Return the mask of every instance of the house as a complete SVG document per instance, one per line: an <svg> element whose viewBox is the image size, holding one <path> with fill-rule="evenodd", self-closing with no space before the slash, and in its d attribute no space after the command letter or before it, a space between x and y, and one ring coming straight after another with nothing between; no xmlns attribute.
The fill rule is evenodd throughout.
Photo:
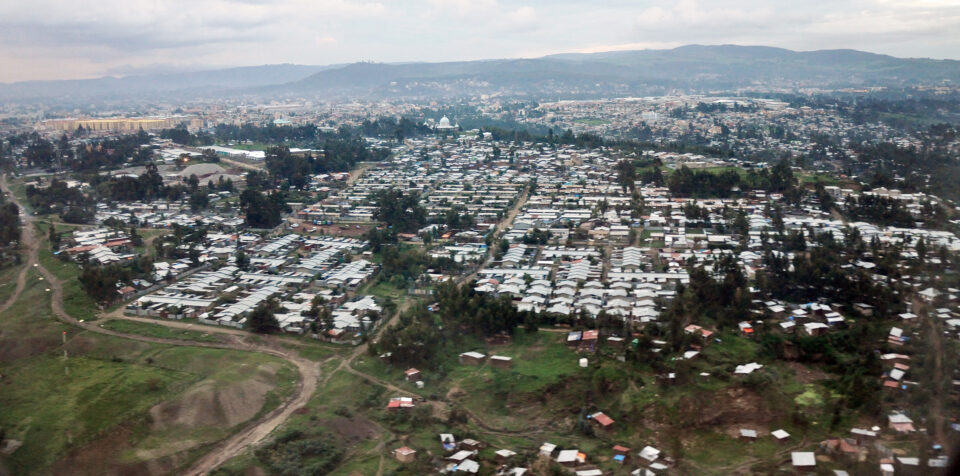
<svg viewBox="0 0 960 476"><path fill-rule="evenodd" d="M544 442L539 449L539 454L542 456L551 457L553 453L556 449L557 445L548 442Z"/></svg>
<svg viewBox="0 0 960 476"><path fill-rule="evenodd" d="M660 455L661 451L651 446L646 446L637 454L642 460L647 462L652 463L658 459Z"/></svg>
<svg viewBox="0 0 960 476"><path fill-rule="evenodd" d="M811 336L821 336L826 334L829 330L829 325L819 322L808 322L803 324L806 333Z"/></svg>
<svg viewBox="0 0 960 476"><path fill-rule="evenodd" d="M740 439L751 441L755 441L758 435L756 430L750 429L739 429Z"/></svg>
<svg viewBox="0 0 960 476"><path fill-rule="evenodd" d="M601 428L606 429L610 427L614 422L610 417L601 412L597 412L588 416L591 420L600 426Z"/></svg>
<svg viewBox="0 0 960 476"><path fill-rule="evenodd" d="M798 470L813 470L816 465L816 458L814 452L791 452L791 459L793 467Z"/></svg>
<svg viewBox="0 0 960 476"><path fill-rule="evenodd" d="M460 447L465 450L472 451L478 451L482 445L479 441L472 439L468 438L461 441Z"/></svg>
<svg viewBox="0 0 960 476"><path fill-rule="evenodd" d="M461 450L450 456L446 459L460 463L475 456L478 453L475 451Z"/></svg>
<svg viewBox="0 0 960 476"><path fill-rule="evenodd" d="M410 368L404 372L405 380L409 382L414 382L420 379L421 374L419 370L414 368Z"/></svg>
<svg viewBox="0 0 960 476"><path fill-rule="evenodd" d="M390 410L396 410L409 408L413 408L415 405L413 399L409 397L394 397L389 400L387 408Z"/></svg>
<svg viewBox="0 0 960 476"><path fill-rule="evenodd" d="M489 360L491 366L496 368L505 369L510 369L512 366L512 358L510 357L496 355L492 355Z"/></svg>
<svg viewBox="0 0 960 476"><path fill-rule="evenodd" d="M133 297L137 290L131 286L126 286L119 289L118 292L120 296L121 300L128 300Z"/></svg>
<svg viewBox="0 0 960 476"><path fill-rule="evenodd" d="M888 427L898 433L910 433L915 431L912 420L901 413L893 413L888 416Z"/></svg>
<svg viewBox="0 0 960 476"><path fill-rule="evenodd" d="M702 339L707 340L713 335L713 331L708 330L698 325L690 324L684 328L685 333L690 334L699 335Z"/></svg>
<svg viewBox="0 0 960 476"><path fill-rule="evenodd" d="M500 449L494 453L498 463L503 464L512 457L516 455L516 452L506 449Z"/></svg>
<svg viewBox="0 0 960 476"><path fill-rule="evenodd" d="M464 365L482 365L485 359L486 359L486 355L478 352L465 352L460 354L459 358L459 362Z"/></svg>
<svg viewBox="0 0 960 476"><path fill-rule="evenodd" d="M402 463L410 463L414 461L416 453L416 451L408 447L404 446L394 450L394 455L397 460Z"/></svg>
<svg viewBox="0 0 960 476"><path fill-rule="evenodd" d="M586 463L586 455L575 449L571 449L569 450L561 450L558 454L556 461L563 466L572 467Z"/></svg>
<svg viewBox="0 0 960 476"><path fill-rule="evenodd" d="M778 443L786 442L790 435L789 433L782 429L778 429L770 433Z"/></svg>
<svg viewBox="0 0 960 476"><path fill-rule="evenodd" d="M621 445L615 445L612 449L614 455L613 457L614 461L623 464L629 459L629 455L630 449Z"/></svg>

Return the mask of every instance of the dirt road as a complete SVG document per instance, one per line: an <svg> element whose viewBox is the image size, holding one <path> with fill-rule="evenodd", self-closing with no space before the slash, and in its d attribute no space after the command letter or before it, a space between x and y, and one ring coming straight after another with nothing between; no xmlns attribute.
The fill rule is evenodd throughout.
<svg viewBox="0 0 960 476"><path fill-rule="evenodd" d="M198 460L185 474L202 475L207 474L231 458L238 455L250 446L263 440L296 410L306 404L318 385L320 373L319 363L302 358L298 354L268 340L266 345L248 342L249 334L245 336L237 335L229 329L210 328L210 332L229 331L220 333L231 335L231 342L222 344L159 338L123 333L102 328L91 322L80 322L65 311L63 304L63 283L48 270L38 263L38 247L32 218L28 213L23 224L22 242L27 245L27 264L21 272L23 286L19 282L15 293L2 309L6 308L19 297L25 284L27 270L34 268L44 277L51 289L51 308L55 316L63 322L90 332L137 341L157 344L238 350L260 352L278 357L292 363L299 372L300 380L291 396L273 411L249 423L239 432L220 442L206 455ZM180 327L171 322L150 320L155 324ZM5 176L0 181L0 186L5 191L9 190ZM22 206L11 193L11 198L18 206Z"/></svg>
<svg viewBox="0 0 960 476"><path fill-rule="evenodd" d="M17 279L15 291L0 307L0 313L4 312L12 306L19 298L25 288L28 270L34 266L38 252L38 245L35 236L35 229L31 226L26 226L24 222L22 228L20 242L20 246L25 248L27 259L19 273ZM22 206L18 203L10 192L11 201L17 204L20 209L25 222L30 220ZM0 177L0 187L4 191L9 192L6 175Z"/></svg>

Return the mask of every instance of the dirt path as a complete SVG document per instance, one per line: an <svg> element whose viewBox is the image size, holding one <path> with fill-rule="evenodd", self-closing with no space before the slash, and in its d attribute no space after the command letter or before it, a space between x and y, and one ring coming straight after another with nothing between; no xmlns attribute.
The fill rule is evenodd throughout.
<svg viewBox="0 0 960 476"><path fill-rule="evenodd" d="M318 363L300 357L297 353L275 345L254 344L248 341L249 336L232 335L233 342L226 344L209 343L159 338L123 333L102 328L91 322L81 322L68 314L63 307L63 289L61 281L47 269L38 263L38 247L31 216L27 214L23 224L22 241L27 244L28 259L22 273L24 277L28 268L36 268L47 282L51 290L51 308L55 316L63 322L90 332L148 343L261 352L281 358L293 364L299 372L300 380L291 396L277 408L254 421L250 422L239 432L218 443L208 454L198 460L185 474L194 475L206 474L233 457L238 455L250 446L263 440L296 410L306 404L318 386L320 371ZM6 177L0 179L1 189L8 191ZM167 321L149 321L161 325L175 324ZM19 297L22 290L18 282L18 290L13 297ZM22 207L11 194L12 200Z"/></svg>
<svg viewBox="0 0 960 476"><path fill-rule="evenodd" d="M487 255L483 262L479 265L475 271L458 279L458 284L461 285L475 280L480 270L484 269L493 261L494 249L498 244L497 238L509 227L512 225L516 217L530 196L530 190L528 185L523 191L520 197L504 218L496 226L493 232L493 239L487 249Z"/></svg>
<svg viewBox="0 0 960 476"><path fill-rule="evenodd" d="M356 168L355 170L351 171L349 176L345 183L346 183L347 188L351 187L366 171L373 166L365 163Z"/></svg>
<svg viewBox="0 0 960 476"><path fill-rule="evenodd" d="M0 177L0 187L4 192L8 192L10 196L10 200L16 204L20 210L21 214L24 218L21 224L21 232L20 245L25 247L27 259L19 273L17 279L16 287L14 292L3 305L0 305L0 312L3 312L10 308L19 298L25 288L28 271L37 263L38 249L38 245L35 235L35 229L27 224L31 221L24 207L20 204L8 186L6 174Z"/></svg>
<svg viewBox="0 0 960 476"><path fill-rule="evenodd" d="M238 161L223 157L222 156L219 160L221 164L223 164L249 170L259 171L263 168L252 164L244 162Z"/></svg>
<svg viewBox="0 0 960 476"><path fill-rule="evenodd" d="M933 407L929 413L933 421L934 438L936 443L947 445L948 440L944 430L945 424L943 403L946 397L943 392L944 373L943 364L943 350L942 333L938 319L929 313L926 303L916 296L913 300L913 309L915 313L921 316L927 328L927 352L932 352L934 357L933 376L932 376L934 396L931 403Z"/></svg>

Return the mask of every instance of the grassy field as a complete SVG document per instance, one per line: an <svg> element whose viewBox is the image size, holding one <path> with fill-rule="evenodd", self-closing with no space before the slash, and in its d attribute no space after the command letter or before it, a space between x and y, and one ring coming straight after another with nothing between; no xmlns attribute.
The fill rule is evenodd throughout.
<svg viewBox="0 0 960 476"><path fill-rule="evenodd" d="M68 314L79 320L94 320L98 319L96 303L87 295L78 279L80 270L78 264L68 261L63 261L53 254L47 237L49 224L36 224L38 236L40 238L38 258L41 265L57 277L62 283L64 308ZM61 227L57 226L59 232Z"/></svg>
<svg viewBox="0 0 960 476"><path fill-rule="evenodd" d="M4 303L15 291L17 283L17 278L22 268L22 265L12 265L0 269L0 304Z"/></svg>
<svg viewBox="0 0 960 476"><path fill-rule="evenodd" d="M0 394L0 405L5 409L0 414L0 423L7 431L8 436L23 442L23 446L14 453L10 462L25 473L50 465L70 446L88 442L124 421L148 410L151 406L183 389L184 383L192 380L194 376L156 367L81 357L65 359L55 355L47 354L21 360L3 368L4 380L3 390Z"/></svg>
<svg viewBox="0 0 960 476"><path fill-rule="evenodd" d="M277 406L293 389L297 380L296 370L284 361L267 355L234 351L156 345L96 334L59 323L52 313L47 285L36 270L28 271L25 291L9 310L0 316L0 430L22 445L0 463L15 474L117 473L126 471L142 475L148 464L156 471L172 471L202 454L204 445L229 435L238 425ZM95 315L90 302L77 284L76 265L59 261L46 248L39 257L52 273L65 280L65 296L76 296L66 310L79 319ZM207 339L202 332L169 335L157 325L115 321L107 326L119 331L164 337ZM0 280L10 280L13 269L0 273ZM163 405L166 411L154 412Z"/></svg>
<svg viewBox="0 0 960 476"><path fill-rule="evenodd" d="M208 332L178 329L167 327L162 325L117 319L102 323L101 327L119 332L159 338L186 340L202 342L217 342L220 340ZM199 325L197 329L203 329Z"/></svg>

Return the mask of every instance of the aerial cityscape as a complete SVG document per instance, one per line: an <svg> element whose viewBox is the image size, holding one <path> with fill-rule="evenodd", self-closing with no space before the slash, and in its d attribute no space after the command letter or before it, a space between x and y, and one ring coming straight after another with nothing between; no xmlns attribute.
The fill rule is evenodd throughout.
<svg viewBox="0 0 960 476"><path fill-rule="evenodd" d="M815 6L746 0L660 2L416 1L389 3L338 1L103 2L82 12L69 1L0 6L0 211L0 476L37 475L545 475L960 475L960 7L950 2L851 1Z"/></svg>

